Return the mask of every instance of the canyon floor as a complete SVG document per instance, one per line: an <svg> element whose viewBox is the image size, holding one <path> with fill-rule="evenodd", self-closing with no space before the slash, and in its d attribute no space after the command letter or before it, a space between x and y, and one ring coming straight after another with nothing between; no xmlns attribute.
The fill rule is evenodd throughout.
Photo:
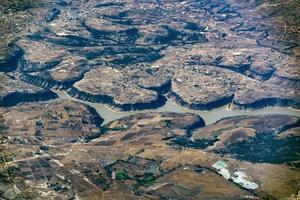
<svg viewBox="0 0 300 200"><path fill-rule="evenodd" d="M147 1L140 0L110 1L82 0L17 0L0 2L0 199L204 199L279 199L300 200L300 6L296 0L280 1L195 0Z"/></svg>

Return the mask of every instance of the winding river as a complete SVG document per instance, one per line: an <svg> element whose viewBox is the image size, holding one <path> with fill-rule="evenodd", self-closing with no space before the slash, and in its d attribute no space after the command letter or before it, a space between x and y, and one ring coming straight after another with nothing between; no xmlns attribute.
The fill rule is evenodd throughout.
<svg viewBox="0 0 300 200"><path fill-rule="evenodd" d="M161 107L156 109L150 110L152 112L165 112L188 113L192 113L197 114L202 117L205 121L206 125L212 124L223 118L236 116L243 115L253 115L272 114L276 114L291 115L295 116L300 117L300 110L295 109L287 107L266 107L262 109L252 110L232 110L225 106L208 111L192 110L181 106L177 104L169 98L165 105ZM125 112L116 111L104 104L97 103L93 103L77 99L70 96L64 91L54 90L58 95L60 99L67 99L72 100L78 102L84 103L96 109L99 114L104 120L103 125L111 121L119 119L128 116L139 113L144 113L148 110L131 111Z"/></svg>

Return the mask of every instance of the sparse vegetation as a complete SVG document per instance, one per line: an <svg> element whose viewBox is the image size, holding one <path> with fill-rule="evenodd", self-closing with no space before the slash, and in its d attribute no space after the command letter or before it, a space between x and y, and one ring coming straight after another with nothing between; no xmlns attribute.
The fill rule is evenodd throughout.
<svg viewBox="0 0 300 200"><path fill-rule="evenodd" d="M133 185L134 190L136 190L141 186L149 186L154 184L156 179L156 177L151 173L145 173L143 177L142 178L138 178L134 180L137 182Z"/></svg>
<svg viewBox="0 0 300 200"><path fill-rule="evenodd" d="M124 171L117 171L116 174L116 180L123 181L131 178L129 177L131 176L127 175L129 174Z"/></svg>
<svg viewBox="0 0 300 200"><path fill-rule="evenodd" d="M0 183L9 184L13 183L12 182L12 181L8 172L6 170L2 171L4 170L0 171Z"/></svg>

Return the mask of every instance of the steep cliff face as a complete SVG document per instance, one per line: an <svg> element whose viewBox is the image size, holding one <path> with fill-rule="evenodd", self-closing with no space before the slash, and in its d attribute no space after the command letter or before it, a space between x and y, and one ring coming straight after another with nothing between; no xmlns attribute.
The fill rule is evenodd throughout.
<svg viewBox="0 0 300 200"><path fill-rule="evenodd" d="M232 101L231 105L230 103L230 108L234 109L245 110L250 109L248 110L259 109L270 106L287 107L291 107L296 109L300 109L300 105L299 101L292 99L287 99L279 97L269 97L271 98L266 98L260 99L256 101L246 104L245 103L241 103L237 100Z"/></svg>
<svg viewBox="0 0 300 200"><path fill-rule="evenodd" d="M39 87L51 89L52 88L62 89L66 89L72 86L76 81L80 79L81 78L74 78L73 80L71 79L64 81L59 81L48 78L44 78L40 76L36 76L28 74L21 74L23 75L19 78L23 79L21 80L27 83L32 84Z"/></svg>
<svg viewBox="0 0 300 200"><path fill-rule="evenodd" d="M85 74L83 78L74 84L74 86L67 90L70 95L83 100L101 103L105 103L124 111L135 110L152 109L157 108L165 104L166 100L164 93L169 91L171 84L170 76L164 72L152 70L148 65L133 65L123 69L117 69L105 66L98 66Z"/></svg>
<svg viewBox="0 0 300 200"><path fill-rule="evenodd" d="M168 97L172 99L178 103L179 105L190 108L190 109L199 110L209 110L227 105L232 101L233 97L233 95L225 96L220 97L216 99L206 103L204 102L189 102L185 101L182 97L174 92L170 92L169 94L168 92Z"/></svg>
<svg viewBox="0 0 300 200"><path fill-rule="evenodd" d="M113 96L97 94L92 94L84 91L80 91L80 90L74 87L72 87L67 90L68 94L73 97L86 101L100 103L107 104L113 108L120 109L118 110L124 111L139 110L154 109L163 106L166 102L167 101L166 97L160 94L157 94L156 98L153 100L143 102L131 103L124 103L116 101L115 100Z"/></svg>
<svg viewBox="0 0 300 200"><path fill-rule="evenodd" d="M17 104L22 102L41 101L57 98L59 96L53 92L49 90L25 83L8 75L3 74L5 73L0 73L0 79L1 83L0 90L1 91L0 96L0 106L13 106Z"/></svg>
<svg viewBox="0 0 300 200"><path fill-rule="evenodd" d="M57 94L49 90L41 90L34 93L26 92L27 91L21 92L17 91L10 93L7 94L3 96L0 96L0 106L7 107L16 105L19 103L25 102L44 101L52 99L58 98Z"/></svg>
<svg viewBox="0 0 300 200"><path fill-rule="evenodd" d="M7 47L0 51L2 51L4 50L4 52L0 52L0 54L3 54L2 56L0 55L0 72L10 72L16 70L20 57L22 57L23 53L24 53L21 48L16 45L11 43L7 45Z"/></svg>

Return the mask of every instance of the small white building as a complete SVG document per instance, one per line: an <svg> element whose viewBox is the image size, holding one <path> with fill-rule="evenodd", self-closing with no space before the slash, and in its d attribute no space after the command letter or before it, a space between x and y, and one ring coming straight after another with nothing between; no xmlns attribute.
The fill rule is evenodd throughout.
<svg viewBox="0 0 300 200"><path fill-rule="evenodd" d="M255 183L247 180L245 178L248 176L244 173L246 172L241 171L238 171L234 172L234 177L233 175L231 179L234 180L232 181L238 184L247 189L254 190L258 188L259 187L258 184Z"/></svg>
<svg viewBox="0 0 300 200"><path fill-rule="evenodd" d="M231 176L229 170L228 170L224 168L222 169L218 172L218 173L224 177L224 178L228 180L228 178L229 180Z"/></svg>
<svg viewBox="0 0 300 200"><path fill-rule="evenodd" d="M241 171L235 171L231 177L230 170L226 169L228 166L225 162L220 160L212 165L213 168L217 169L218 173L218 174L222 175L225 179L229 180L229 179L233 181L234 183L238 184L242 187L250 190L254 190L258 188L260 186L254 182L249 181L245 179L247 176L245 172Z"/></svg>
<svg viewBox="0 0 300 200"><path fill-rule="evenodd" d="M116 178L116 173L114 172L112 172L112 179L115 180Z"/></svg>
<svg viewBox="0 0 300 200"><path fill-rule="evenodd" d="M228 178L229 180L231 176L229 170L226 169L226 168L228 165L223 161L219 161L215 163L211 166L216 169L217 169L219 174L223 176L224 178L228 180Z"/></svg>
<svg viewBox="0 0 300 200"><path fill-rule="evenodd" d="M225 162L220 160L220 161L217 162L212 165L212 167L219 170L227 167L228 166Z"/></svg>

